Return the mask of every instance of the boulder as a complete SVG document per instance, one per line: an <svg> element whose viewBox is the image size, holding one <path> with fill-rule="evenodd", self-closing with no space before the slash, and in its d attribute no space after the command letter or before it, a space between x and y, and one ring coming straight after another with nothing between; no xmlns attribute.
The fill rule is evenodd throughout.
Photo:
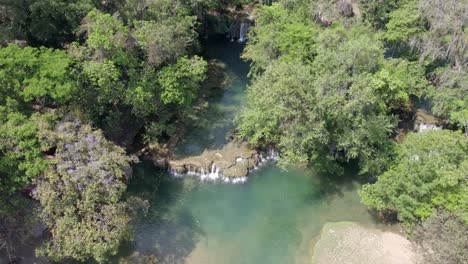
<svg viewBox="0 0 468 264"><path fill-rule="evenodd" d="M332 222L325 224L321 232L320 238L314 248L312 259L312 264L339 264L343 263L352 264L417 264L422 259L416 253L411 242L403 236L399 234L391 232L387 232L371 227L365 227L353 222Z"/></svg>
<svg viewBox="0 0 468 264"><path fill-rule="evenodd" d="M415 113L414 120L414 131L421 132L425 130L437 130L442 129L443 125L443 121L426 111L421 109L417 109Z"/></svg>
<svg viewBox="0 0 468 264"><path fill-rule="evenodd" d="M208 174L233 178L238 177L244 177L248 175L249 171L255 167L259 163L260 157L258 152L250 147L247 142L229 142L220 149L212 150L205 150L201 155L184 157L179 159L171 160L167 163L172 173L177 174L185 174L210 175Z"/></svg>

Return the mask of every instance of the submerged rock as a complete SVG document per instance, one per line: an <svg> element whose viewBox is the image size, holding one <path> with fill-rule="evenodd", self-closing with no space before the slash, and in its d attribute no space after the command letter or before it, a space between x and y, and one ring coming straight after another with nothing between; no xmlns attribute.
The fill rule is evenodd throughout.
<svg viewBox="0 0 468 264"><path fill-rule="evenodd" d="M384 232L378 229L365 227L353 222L334 222L325 224L322 230L320 238L314 248L312 260L312 264L339 264L343 263L352 264L414 264L422 259L416 254L411 242L401 235L390 232Z"/></svg>

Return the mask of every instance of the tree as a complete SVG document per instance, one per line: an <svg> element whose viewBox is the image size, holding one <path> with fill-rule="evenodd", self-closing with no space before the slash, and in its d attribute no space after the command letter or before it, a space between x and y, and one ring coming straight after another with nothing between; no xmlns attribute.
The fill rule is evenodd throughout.
<svg viewBox="0 0 468 264"><path fill-rule="evenodd" d="M253 61L253 71L264 69L272 61L280 58L289 61L297 61L306 63L311 61L315 52L315 39L317 32L315 24L305 22L295 15L290 13L279 5L277 4L271 6L264 6L259 9L259 15L255 26L250 34L249 42L242 57Z"/></svg>
<svg viewBox="0 0 468 264"><path fill-rule="evenodd" d="M107 141L100 131L94 130L88 125L75 118L69 118L58 124L53 133L48 132L48 144L56 144L56 150L55 157L50 168L38 182L35 197L41 202L41 217L50 229L52 240L46 242L39 252L55 260L70 258L81 260L92 258L101 263L106 261L109 256L116 254L121 241L129 238L129 219L123 197L126 187L126 182L131 173L129 165L131 159L125 155L124 150Z"/></svg>
<svg viewBox="0 0 468 264"><path fill-rule="evenodd" d="M420 10L421 14L427 21L429 28L414 45L418 47L421 52L421 61L426 57L434 59L446 59L453 63L455 67L458 71L462 71L466 66L467 61L466 24L466 18L468 15L468 10L464 1L454 0L420 0Z"/></svg>
<svg viewBox="0 0 468 264"><path fill-rule="evenodd" d="M449 264L464 263L468 262L468 254L466 251L466 246L468 243L468 225L453 213L443 210L437 210L431 214L431 216L416 227L413 235L415 241L419 247L418 250L424 258L425 263L435 264L438 263L445 263Z"/></svg>
<svg viewBox="0 0 468 264"><path fill-rule="evenodd" d="M40 141L37 136L38 130L37 122L39 114L31 114L31 109L25 104L37 96L44 99L40 100L43 104L46 98L52 98L62 102L69 98L73 94L65 89L70 86L68 75L60 76L67 70L63 67L68 63L61 63L60 59L64 58L62 53L55 54L52 50L29 48L23 49L13 45L6 48L0 48L0 181L0 191L7 196L15 192L29 187L35 177L39 176L47 167L47 163L41 150ZM51 62L59 61L56 68L52 69ZM46 59L41 60L42 54ZM49 59L55 55L56 59Z"/></svg>
<svg viewBox="0 0 468 264"><path fill-rule="evenodd" d="M53 99L52 103L64 103L69 101L77 90L72 75L72 58L62 51L44 48L39 49L30 47L21 48L16 45L10 45L5 48L0 48L0 81L1 89L6 93L14 93L22 98L26 102L33 102L40 103L43 108L48 99Z"/></svg>
<svg viewBox="0 0 468 264"><path fill-rule="evenodd" d="M195 17L180 17L168 18L162 22L148 21L139 21L134 24L136 24L135 35L139 46L144 50L146 57L146 62L155 67L159 67L166 64L173 63L181 56L187 55L187 47L194 44L197 35L193 28L195 24Z"/></svg>
<svg viewBox="0 0 468 264"><path fill-rule="evenodd" d="M363 16L365 20L370 22L373 27L378 28L382 28L388 21L390 12L398 7L399 0L389 0L385 1L377 0L359 0L358 3L363 12Z"/></svg>
<svg viewBox="0 0 468 264"><path fill-rule="evenodd" d="M193 58L189 58L185 57L179 58L175 64L162 68L158 73L158 82L161 88L161 101L165 104L170 104L172 103L182 105L189 105L196 96L200 83L203 79L204 81L208 63L198 56L194 56Z"/></svg>
<svg viewBox="0 0 468 264"><path fill-rule="evenodd" d="M361 199L364 204L378 211L390 210L398 213L398 219L406 224L411 225L429 217L437 208L444 208L452 212L460 213L463 220L468 222L468 216L466 210L466 202L468 198L468 183L465 176L468 169L468 160L466 154L468 150L468 138L459 133L446 130L439 130L435 131L427 131L420 133L410 133L396 149L397 157L394 164L378 178L377 183L364 185L360 193Z"/></svg>
<svg viewBox="0 0 468 264"><path fill-rule="evenodd" d="M128 34L128 28L116 17L103 13L96 9L92 9L84 19L80 28L81 31L86 33L87 37L86 43L89 48L103 52L109 52L124 46L124 42L127 40Z"/></svg>
<svg viewBox="0 0 468 264"><path fill-rule="evenodd" d="M389 22L385 25L386 31L384 34L384 38L388 41L394 43L402 45L407 44L414 38L424 31L421 15L419 11L418 0L408 0L404 1L400 1L400 5L398 9L396 9L389 13Z"/></svg>
<svg viewBox="0 0 468 264"><path fill-rule="evenodd" d="M35 121L19 112L13 111L11 112L0 105L0 191L4 194L10 194L28 187L37 176L41 175L43 171L47 168L47 163L40 148L40 143L37 134L38 129Z"/></svg>
<svg viewBox="0 0 468 264"><path fill-rule="evenodd" d="M22 1L12 0L3 0L0 4L1 7L0 12L5 14L6 19L0 25L4 28L11 32L11 37L14 38L26 39L31 44L38 46L44 45L46 46L59 47L63 44L74 39L74 34L78 27L83 17L95 6L97 1L91 0L26 0Z"/></svg>
<svg viewBox="0 0 468 264"><path fill-rule="evenodd" d="M356 27L347 31L342 25L335 25L320 32L315 39L313 60L308 65L280 56L277 60L259 59L265 62L270 61L264 72L257 77L249 88L247 98L247 106L240 115L240 135L247 138L253 145L273 144L279 147L282 153L282 161L286 164L314 164L315 167L334 172L343 172L338 162L347 162L354 159L359 159L361 163L361 172L376 175L384 169L388 161L392 146L389 137L395 124L395 119L388 115L388 106L401 99L394 95L389 96L386 90L377 80L383 76L374 75L384 62L382 43L365 27ZM407 86L394 89L407 90ZM393 72L386 73L390 75L397 75ZM255 46L258 42L248 43Z"/></svg>
<svg viewBox="0 0 468 264"><path fill-rule="evenodd" d="M374 76L372 84L376 87L380 96L387 105L395 109L404 107L410 100L410 95L416 95L420 97L427 92L428 88L430 85L425 76L424 68L420 67L417 62L410 62L404 59L390 59L385 61L381 68Z"/></svg>
<svg viewBox="0 0 468 264"><path fill-rule="evenodd" d="M432 111L439 116L446 117L449 123L457 125L464 130L466 135L468 132L468 73L459 71L455 69L438 68L435 73L436 86L428 90L428 96L432 101Z"/></svg>

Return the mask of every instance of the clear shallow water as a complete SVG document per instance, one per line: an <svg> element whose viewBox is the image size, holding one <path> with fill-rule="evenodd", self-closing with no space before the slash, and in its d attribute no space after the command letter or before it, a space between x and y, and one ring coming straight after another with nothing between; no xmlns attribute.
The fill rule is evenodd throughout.
<svg viewBox="0 0 468 264"><path fill-rule="evenodd" d="M322 177L309 170L297 170L283 171L273 165L265 166L254 173L246 184L202 183L193 178L177 179L158 171L148 164L141 164L135 170L136 174L128 190L149 200L151 204L147 217L141 218L135 225L135 240L125 255L137 252L141 255L156 255L170 263L205 264L269 264L308 263L313 245L324 223L338 221L356 221L366 225L374 225L374 220L360 203L357 193L358 183L343 178L331 181L329 177Z"/></svg>
<svg viewBox="0 0 468 264"><path fill-rule="evenodd" d="M213 89L210 96L207 101L209 107L197 121L192 123L188 130L188 132L176 147L176 154L185 155L200 154L205 148L221 148L226 142L229 133L233 130L235 125L233 121L240 110L245 100L245 92L248 82L249 63L242 60L240 56L243 50L245 44L236 41L232 42L222 36L218 38L204 40L203 45L203 57L209 61L216 61L224 66L224 85L218 89Z"/></svg>
<svg viewBox="0 0 468 264"><path fill-rule="evenodd" d="M200 182L194 178L176 179L156 169L147 163L142 163L135 167L135 172L128 189L131 194L147 199L150 203L148 215L137 220L134 224L135 240L120 253L122 257L138 254L140 256L155 256L164 263L176 264L180 263L193 264L271 264L310 263L311 251L321 229L326 222L345 221L356 221L365 225L375 225L374 220L360 203L357 191L359 184L350 180L357 177L350 169L347 176L336 179L319 175L310 170L295 170L283 171L272 164L265 166L254 172L246 184L233 184ZM244 45L224 40L204 42L205 58L219 60L225 64L226 86L210 98L208 110L192 128L184 140L179 143L177 151L179 155L194 154L201 152L206 148L219 148L225 143L227 135L235 126L233 120L243 104L247 82L248 64L239 58Z"/></svg>

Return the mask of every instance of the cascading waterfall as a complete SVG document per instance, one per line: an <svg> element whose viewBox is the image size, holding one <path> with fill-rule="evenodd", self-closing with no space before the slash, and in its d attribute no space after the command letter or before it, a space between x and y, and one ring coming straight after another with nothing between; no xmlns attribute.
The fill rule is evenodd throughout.
<svg viewBox="0 0 468 264"><path fill-rule="evenodd" d="M245 42L246 38L246 34L248 29L248 24L243 22L242 22L240 26L240 29L239 42Z"/></svg>
<svg viewBox="0 0 468 264"><path fill-rule="evenodd" d="M198 169L192 166L186 166L186 172L184 173L177 172L177 170L173 168L169 168L169 173L175 177L195 176L196 177L203 181L218 181L228 183L233 183L235 184L240 183L244 183L247 181L247 177L225 177L220 169L215 162L212 162L211 167L207 170L203 168ZM256 164L250 172L259 168L263 166L269 162L275 162L279 160L279 153L277 149L273 147L269 147L263 154L259 153L257 157ZM237 162L242 162L243 158L238 158Z"/></svg>
<svg viewBox="0 0 468 264"><path fill-rule="evenodd" d="M420 132L427 130L439 130L443 128L440 126L438 126L434 124L429 124L421 123L417 125L416 128L417 131Z"/></svg>

